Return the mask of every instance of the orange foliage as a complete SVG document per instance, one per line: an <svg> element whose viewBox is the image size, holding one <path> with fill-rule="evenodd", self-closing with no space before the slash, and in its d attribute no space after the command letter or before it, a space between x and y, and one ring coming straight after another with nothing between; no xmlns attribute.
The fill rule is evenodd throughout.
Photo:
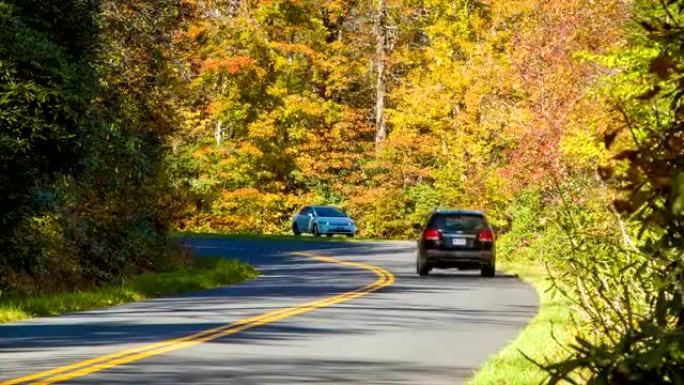
<svg viewBox="0 0 684 385"><path fill-rule="evenodd" d="M202 63L201 70L204 72L226 72L233 75L237 74L242 71L250 69L254 69L254 61L252 58L244 56L236 56L238 57L218 58L208 58Z"/></svg>
<svg viewBox="0 0 684 385"><path fill-rule="evenodd" d="M207 33L208 27L205 23L196 23L198 24L194 24L189 27L186 33L187 38L192 40L196 40L200 37Z"/></svg>
<svg viewBox="0 0 684 385"><path fill-rule="evenodd" d="M206 158L206 157L218 154L222 151L214 146L209 145L205 145L200 147L192 154L194 158L200 159L201 158Z"/></svg>
<svg viewBox="0 0 684 385"><path fill-rule="evenodd" d="M314 57L318 53L308 46L303 44L299 44L279 42L275 42L273 45L275 49L283 53L291 53L302 54L309 57Z"/></svg>
<svg viewBox="0 0 684 385"><path fill-rule="evenodd" d="M515 177L522 186L540 182L550 176L562 179L568 166L561 163L559 145L563 136L575 122L572 117L579 108L583 109L581 115L596 114L585 104L581 104L586 97L587 91L595 82L600 70L590 63L583 62L574 56L579 52L598 53L620 41L622 30L616 27L625 22L629 15L627 4L620 0L609 0L594 4L570 1L532 1L537 6L524 8L523 13L527 14L527 20L513 36L513 48L510 55L514 71L513 75L520 83L520 87L525 93L524 105L531 113L530 121L518 127L519 146L509 153L510 163L503 175ZM602 110L604 106L595 104L595 109Z"/></svg>

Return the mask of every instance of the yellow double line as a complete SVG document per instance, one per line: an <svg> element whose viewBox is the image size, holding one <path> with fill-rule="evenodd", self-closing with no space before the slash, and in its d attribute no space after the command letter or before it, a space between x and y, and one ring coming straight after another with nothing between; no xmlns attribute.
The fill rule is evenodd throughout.
<svg viewBox="0 0 684 385"><path fill-rule="evenodd" d="M0 385L33 384L50 384L62 382L124 364L203 343L259 326L270 323L357 298L391 285L395 279L392 273L382 268L365 263L346 261L324 256L315 255L308 253L292 253L292 255L302 256L325 262L338 264L372 271L378 276L377 280L370 284L355 290L288 308L276 310L240 320L230 324L206 330L182 337L163 341L97 357L72 364L1 382Z"/></svg>

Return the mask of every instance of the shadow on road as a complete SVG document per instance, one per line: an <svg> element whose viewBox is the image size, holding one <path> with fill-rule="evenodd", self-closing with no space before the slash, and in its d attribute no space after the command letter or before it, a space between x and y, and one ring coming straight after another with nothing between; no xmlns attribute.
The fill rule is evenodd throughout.
<svg viewBox="0 0 684 385"><path fill-rule="evenodd" d="M288 358L268 359L230 356L223 359L208 360L188 360L181 369L172 362L160 362L145 368L145 375L155 379L155 383L172 384L185 384L201 382L206 385L223 385L229 383L252 385L282 385L323 383L328 384L363 384L367 385L421 383L429 377L433 382L437 377L446 383L460 383L472 375L473 368L448 367L436 365L425 366L407 362L399 362L376 360L345 360L308 358L304 359ZM118 384L139 384L140 372L121 370L111 374L108 380ZM193 367L192 373L182 369L187 367Z"/></svg>

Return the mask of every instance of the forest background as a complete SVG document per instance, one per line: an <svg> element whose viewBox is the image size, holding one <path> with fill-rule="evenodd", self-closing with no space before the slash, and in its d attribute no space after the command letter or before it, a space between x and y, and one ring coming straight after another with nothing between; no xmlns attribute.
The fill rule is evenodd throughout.
<svg viewBox="0 0 684 385"><path fill-rule="evenodd" d="M1 0L0 13L0 295L62 291L109 283L142 271L158 270L177 263L165 250L170 231L288 233L292 214L304 204L336 204L357 220L362 237L414 239L414 226L437 206L483 209L502 235L499 244L501 259L548 266L559 273L557 288L576 300L589 324L605 326L595 333L580 330L573 361L547 368L561 377L588 371L637 382L649 376L681 384L684 316L681 251L684 204L684 136L682 128L682 1L420 0L71 0L61 1ZM658 357L643 365L645 351ZM589 293L607 293L593 302Z"/></svg>

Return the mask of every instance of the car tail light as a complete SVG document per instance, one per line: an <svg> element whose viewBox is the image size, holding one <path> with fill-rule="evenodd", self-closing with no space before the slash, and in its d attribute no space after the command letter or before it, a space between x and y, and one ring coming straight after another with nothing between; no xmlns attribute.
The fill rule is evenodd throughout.
<svg viewBox="0 0 684 385"><path fill-rule="evenodd" d="M439 230L427 228L423 233L423 240L436 241L440 240L441 234L440 236Z"/></svg>
<svg viewBox="0 0 684 385"><path fill-rule="evenodd" d="M490 243L494 241L494 235L493 231L489 230L484 230L479 233L478 240L481 242L486 242Z"/></svg>

